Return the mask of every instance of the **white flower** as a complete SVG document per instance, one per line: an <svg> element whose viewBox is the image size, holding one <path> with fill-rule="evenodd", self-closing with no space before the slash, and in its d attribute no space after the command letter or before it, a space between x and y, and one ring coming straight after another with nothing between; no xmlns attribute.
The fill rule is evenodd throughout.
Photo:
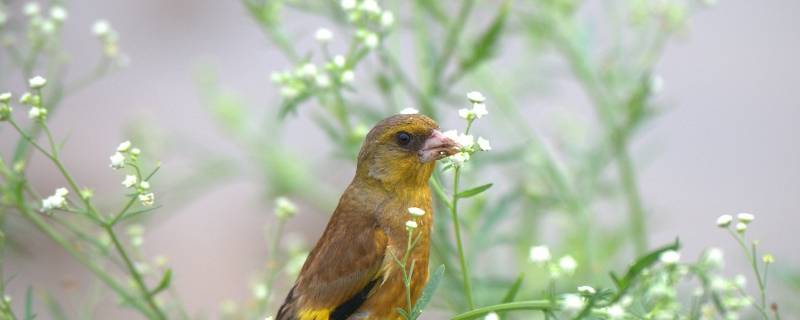
<svg viewBox="0 0 800 320"><path fill-rule="evenodd" d="M737 219L741 222L747 224L751 222L755 219L754 215L753 215L749 213L741 213L737 214Z"/></svg>
<svg viewBox="0 0 800 320"><path fill-rule="evenodd" d="M745 232L747 228L747 224L742 222L740 222L736 224L736 231L740 233L744 233Z"/></svg>
<svg viewBox="0 0 800 320"><path fill-rule="evenodd" d="M608 307L606 311L610 319L621 319L625 316L625 312L624 308L620 305L619 304L615 304L609 307Z"/></svg>
<svg viewBox="0 0 800 320"><path fill-rule="evenodd" d="M42 119L46 116L47 112L47 110L43 108L35 107L33 107L29 110L28 115L30 119Z"/></svg>
<svg viewBox="0 0 800 320"><path fill-rule="evenodd" d="M426 212L422 209L417 207L409 207L407 210L409 214L413 215L414 216L424 216Z"/></svg>
<svg viewBox="0 0 800 320"><path fill-rule="evenodd" d="M485 97L480 92L476 91L472 91L468 93L467 94L467 99L474 104L481 103L485 102Z"/></svg>
<svg viewBox="0 0 800 320"><path fill-rule="evenodd" d="M655 95L660 94L658 93L662 92L664 86L664 82L663 78L659 75L653 75L650 80L650 92Z"/></svg>
<svg viewBox="0 0 800 320"><path fill-rule="evenodd" d="M150 192L152 193L140 194L138 197L143 206L150 206L154 204L154 202L155 198L154 193Z"/></svg>
<svg viewBox="0 0 800 320"><path fill-rule="evenodd" d="M67 12L63 7L59 6L52 6L50 10L50 17L54 20L60 22L62 22L66 20L68 16Z"/></svg>
<svg viewBox="0 0 800 320"><path fill-rule="evenodd" d="M381 13L381 9L376 0L364 0L360 6L359 9L368 13L375 14L379 14Z"/></svg>
<svg viewBox="0 0 800 320"><path fill-rule="evenodd" d="M40 28L42 33L45 34L53 34L56 28L56 25L50 20L46 20L41 23Z"/></svg>
<svg viewBox="0 0 800 320"><path fill-rule="evenodd" d="M408 107L409 108L405 108L398 113L400 114L417 114L420 112L417 109Z"/></svg>
<svg viewBox="0 0 800 320"><path fill-rule="evenodd" d="M574 272L577 267L577 262L572 256L568 255L567 255L560 258L558 263L560 268L566 273L568 274L572 274Z"/></svg>
<svg viewBox="0 0 800 320"><path fill-rule="evenodd" d="M41 9L38 3L34 2L27 2L23 8L23 13L27 16L32 16L37 15L40 13Z"/></svg>
<svg viewBox="0 0 800 320"><path fill-rule="evenodd" d="M447 158L452 162L453 166L460 166L464 163L468 161L470 157L469 153L465 152L459 152Z"/></svg>
<svg viewBox="0 0 800 320"><path fill-rule="evenodd" d="M5 12L0 11L0 26L2 26L7 22L8 18Z"/></svg>
<svg viewBox="0 0 800 320"><path fill-rule="evenodd" d="M38 89L43 87L46 85L47 81L46 79L40 76L36 76L28 80L29 86L30 88L34 89Z"/></svg>
<svg viewBox="0 0 800 320"><path fill-rule="evenodd" d="M548 247L543 245L539 246L534 246L530 248L529 255L529 259L533 262L538 263L542 263L550 261L551 255Z"/></svg>
<svg viewBox="0 0 800 320"><path fill-rule="evenodd" d="M278 197L275 201L275 205L274 214L280 219L286 219L290 218L297 212L297 208L295 204L285 197Z"/></svg>
<svg viewBox="0 0 800 320"><path fill-rule="evenodd" d="M20 96L19 103L23 104L28 105L32 103L33 95L27 91Z"/></svg>
<svg viewBox="0 0 800 320"><path fill-rule="evenodd" d="M563 296L563 308L569 311L577 311L581 310L584 306L584 299L578 295L574 294L567 294Z"/></svg>
<svg viewBox="0 0 800 320"><path fill-rule="evenodd" d="M498 320L500 319L498 314L494 312L489 312L484 318L484 320Z"/></svg>
<svg viewBox="0 0 800 320"><path fill-rule="evenodd" d="M740 288L745 288L747 283L747 280L745 276L741 274L739 274L735 276L733 281L736 286Z"/></svg>
<svg viewBox="0 0 800 320"><path fill-rule="evenodd" d="M378 45L380 40L377 34L370 32L371 33L367 33L364 37L364 44L367 48L372 49L376 48Z"/></svg>
<svg viewBox="0 0 800 320"><path fill-rule="evenodd" d="M131 146L131 142L129 141L124 141L118 145L117 150L119 152L125 152L129 150Z"/></svg>
<svg viewBox="0 0 800 320"><path fill-rule="evenodd" d="M341 82L346 83L350 83L354 81L355 75L353 71L351 70L347 70L341 73Z"/></svg>
<svg viewBox="0 0 800 320"><path fill-rule="evenodd" d="M472 147L474 145L475 141L473 135L459 134L454 141L458 143L462 148L463 149L468 149Z"/></svg>
<svg viewBox="0 0 800 320"><path fill-rule="evenodd" d="M93 24L92 29L92 33L96 36L101 37L105 36L109 34L111 30L111 26L109 22L105 20L98 20Z"/></svg>
<svg viewBox="0 0 800 320"><path fill-rule="evenodd" d="M408 229L414 229L418 227L418 226L417 222L410 220L408 222L407 220L405 224L407 228Z"/></svg>
<svg viewBox="0 0 800 320"><path fill-rule="evenodd" d="M488 114L488 111L484 103L474 103L473 106L472 112L474 113L475 117L479 119Z"/></svg>
<svg viewBox="0 0 800 320"><path fill-rule="evenodd" d="M0 103L8 103L12 97L12 95L10 92L6 92L1 94L0 95Z"/></svg>
<svg viewBox="0 0 800 320"><path fill-rule="evenodd" d="M116 152L109 158L111 163L110 167L116 170L117 169L123 168L125 164L124 165L125 157L120 152Z"/></svg>
<svg viewBox="0 0 800 320"><path fill-rule="evenodd" d="M724 254L722 250L718 248L714 247L712 247L706 252L705 256L705 260L710 264L716 267L722 267L724 263Z"/></svg>
<svg viewBox="0 0 800 320"><path fill-rule="evenodd" d="M315 35L315 39L320 42L325 43L329 42L333 38L333 34L329 29L325 28L320 28L316 30Z"/></svg>
<svg viewBox="0 0 800 320"><path fill-rule="evenodd" d="M54 194L58 196L63 197L67 195L68 195L69 192L67 188L62 187L57 189L56 189Z"/></svg>
<svg viewBox="0 0 800 320"><path fill-rule="evenodd" d="M141 151L139 148L133 148L130 150L130 154L136 156L140 155Z"/></svg>
<svg viewBox="0 0 800 320"><path fill-rule="evenodd" d="M311 63L305 63L299 68L298 72L300 76L307 76L312 77L316 75L317 73L317 66Z"/></svg>
<svg viewBox="0 0 800 320"><path fill-rule="evenodd" d="M717 218L716 222L719 227L725 228L729 226L733 219L734 218L730 215L725 214L727 215L722 215Z"/></svg>
<svg viewBox="0 0 800 320"><path fill-rule="evenodd" d="M488 140L483 138L484 137L478 137L477 142L477 144L480 150L483 151L488 151L492 149L490 144Z"/></svg>
<svg viewBox="0 0 800 320"><path fill-rule="evenodd" d="M345 10L351 10L355 8L356 4L356 0L342 0L340 3L341 8Z"/></svg>
<svg viewBox="0 0 800 320"><path fill-rule="evenodd" d="M388 11L384 11L381 15L381 23L382 27L387 28L391 27L394 24L395 18L392 12Z"/></svg>
<svg viewBox="0 0 800 320"><path fill-rule="evenodd" d="M126 187L127 188L129 188L133 186L137 183L137 177L134 175L126 175L125 179L122 181L122 185Z"/></svg>
<svg viewBox="0 0 800 320"><path fill-rule="evenodd" d="M458 110L458 114L461 118L466 119L468 119L475 114L469 109L463 108Z"/></svg>
<svg viewBox="0 0 800 320"><path fill-rule="evenodd" d="M677 251L671 250L670 250L663 252L660 256L660 261L665 264L669 265L676 264L680 259L680 255Z"/></svg>
<svg viewBox="0 0 800 320"><path fill-rule="evenodd" d="M139 187L143 190L148 190L150 187L150 185L148 181L142 181L139 185Z"/></svg>
<svg viewBox="0 0 800 320"><path fill-rule="evenodd" d="M447 130L442 133L443 136L450 139L454 141L458 138L458 134L456 130Z"/></svg>
<svg viewBox="0 0 800 320"><path fill-rule="evenodd" d="M260 283L253 287L253 296L258 300L262 300L266 299L268 291L267 287L262 283Z"/></svg>
<svg viewBox="0 0 800 320"><path fill-rule="evenodd" d="M584 285L585 286L579 286L577 289L579 293L586 295L593 295L597 292L596 291L593 287Z"/></svg>
<svg viewBox="0 0 800 320"><path fill-rule="evenodd" d="M344 67L346 63L346 59L344 56L340 55L336 55L333 59L333 63L338 67Z"/></svg>
<svg viewBox="0 0 800 320"><path fill-rule="evenodd" d="M66 195L69 193L67 189L62 187L55 190L54 194L42 200L42 212L51 210L55 208L63 208L66 204Z"/></svg>
<svg viewBox="0 0 800 320"><path fill-rule="evenodd" d="M320 74L316 76L315 81L316 85L321 88L326 88L330 86L331 80L330 82L330 77L326 74Z"/></svg>

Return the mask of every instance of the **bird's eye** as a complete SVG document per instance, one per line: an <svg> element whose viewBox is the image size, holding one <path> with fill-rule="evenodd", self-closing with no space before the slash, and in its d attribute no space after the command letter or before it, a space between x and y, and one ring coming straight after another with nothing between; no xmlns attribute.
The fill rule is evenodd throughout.
<svg viewBox="0 0 800 320"><path fill-rule="evenodd" d="M411 142L412 138L410 134L406 132L399 132L396 137L397 141L397 143L401 146L405 146L409 144Z"/></svg>

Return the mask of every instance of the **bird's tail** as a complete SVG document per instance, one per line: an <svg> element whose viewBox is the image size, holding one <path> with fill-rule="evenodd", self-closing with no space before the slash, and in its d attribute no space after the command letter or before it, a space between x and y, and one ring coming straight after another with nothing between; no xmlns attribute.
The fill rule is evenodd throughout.
<svg viewBox="0 0 800 320"><path fill-rule="evenodd" d="M298 320L296 315L297 311L295 307L296 301L294 294L294 286L288 294L284 302L281 306L276 316L275 320Z"/></svg>

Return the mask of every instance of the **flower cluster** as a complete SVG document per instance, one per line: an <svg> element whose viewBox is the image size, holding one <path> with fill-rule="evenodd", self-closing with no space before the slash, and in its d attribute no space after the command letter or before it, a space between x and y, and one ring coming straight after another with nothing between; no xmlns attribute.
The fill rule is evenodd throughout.
<svg viewBox="0 0 800 320"><path fill-rule="evenodd" d="M19 99L20 104L30 106L28 113L29 118L35 121L43 122L46 120L48 112L47 108L43 105L42 98L42 89L47 85L47 80L40 76L36 76L28 80L28 85L30 89L30 92L25 92ZM4 104L6 111L0 111L0 117L4 117L3 115L10 117L11 108L8 105L8 101L11 97L11 93L6 93L0 99L0 101L5 100Z"/></svg>
<svg viewBox="0 0 800 320"><path fill-rule="evenodd" d="M46 212L50 211L54 209L62 209L66 207L67 202L66 197L69 193L67 189L62 187L55 190L54 194L42 200L42 204L41 209L42 212Z"/></svg>
<svg viewBox="0 0 800 320"><path fill-rule="evenodd" d="M113 28L109 22L105 20L97 20L92 26L91 31L100 41L103 47L103 52L106 57L111 58L120 58L120 52L118 43L119 37L118 33Z"/></svg>
<svg viewBox="0 0 800 320"><path fill-rule="evenodd" d="M122 169L128 167L132 168L132 171L126 175L121 183L125 188L130 188L135 189L136 195L143 206L152 206L155 201L155 197L154 193L150 191L150 183L147 177L142 177L138 164L138 160L141 153L140 149L132 146L131 141L124 141L118 145L114 154L109 157L110 163L110 167L115 170Z"/></svg>
<svg viewBox="0 0 800 320"><path fill-rule="evenodd" d="M281 95L287 99L297 99L308 95L313 91L325 90L335 86L342 86L350 83L354 80L355 75L348 64L347 59L341 55L336 55L321 68L310 62L305 62L293 70L281 72L273 72L270 79L276 84L281 85Z"/></svg>
<svg viewBox="0 0 800 320"><path fill-rule="evenodd" d="M563 275L569 276L575 273L578 266L577 261L570 255L565 255L560 258L556 262L552 261L552 256L548 247L544 245L530 247L529 256L530 261L539 265L547 267L548 272L552 278L557 278Z"/></svg>
<svg viewBox="0 0 800 320"><path fill-rule="evenodd" d="M409 207L408 209L407 207L407 212L411 215L412 219L407 221L406 222L406 227L409 232L410 232L418 227L418 218L419 218L425 215L426 213L423 209L416 207Z"/></svg>
<svg viewBox="0 0 800 320"><path fill-rule="evenodd" d="M735 229L738 233L742 234L746 232L748 226L755 218L753 214L747 213L740 213L735 217L738 221L735 225ZM731 225L733 221L733 216L725 214L717 218L717 226L727 229Z"/></svg>
<svg viewBox="0 0 800 320"><path fill-rule="evenodd" d="M286 220L294 216L297 211L297 206L286 197L278 197L275 201L274 213L277 218L282 220Z"/></svg>
<svg viewBox="0 0 800 320"><path fill-rule="evenodd" d="M366 49L374 49L379 45L384 34L394 24L395 20L394 14L390 11L384 9L374 0L364 0L360 1L354 0L341 0L340 5L347 15L350 22L358 28L356 32L356 36Z"/></svg>
<svg viewBox="0 0 800 320"><path fill-rule="evenodd" d="M479 119L488 114L485 104L485 98L480 92L475 91L467 93L467 99L472 105L472 109L459 109L458 114L467 121L467 128L464 133L460 133L456 130L450 130L443 132L443 135L458 143L461 147L460 152L453 155L448 158L453 166L461 166L465 162L469 160L472 154L479 151L488 151L492 149L490 142L486 139L482 137L475 138L469 134L469 130L476 119Z"/></svg>
<svg viewBox="0 0 800 320"><path fill-rule="evenodd" d="M29 20L28 31L31 38L45 37L55 35L60 29L68 16L67 11L62 7L58 5L54 5L49 8L49 11L45 12L41 6L35 2L27 2L22 9L23 13ZM4 23L7 18L4 13L0 13L0 26Z"/></svg>

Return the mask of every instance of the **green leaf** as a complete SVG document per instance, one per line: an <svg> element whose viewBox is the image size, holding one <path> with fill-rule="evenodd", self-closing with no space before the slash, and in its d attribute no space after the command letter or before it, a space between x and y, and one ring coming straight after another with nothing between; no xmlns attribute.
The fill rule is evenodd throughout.
<svg viewBox="0 0 800 320"><path fill-rule="evenodd" d="M661 254L664 252L672 250L678 250L680 247L680 243L677 238L674 243L660 247L642 256L636 260L636 262L629 267L623 278L619 279L615 274L611 273L611 277L617 286L618 291L615 296L608 304L612 304L618 301L627 291L632 285L638 276L647 268L658 262Z"/></svg>
<svg viewBox="0 0 800 320"><path fill-rule="evenodd" d="M499 47L499 41L506 23L509 7L509 1L504 1L492 22L473 43L472 50L470 54L460 62L462 74L473 69L493 56Z"/></svg>
<svg viewBox="0 0 800 320"><path fill-rule="evenodd" d="M172 274L172 270L171 269L167 269L162 277L162 278L156 288L151 291L151 295L155 296L156 295L166 289L170 286Z"/></svg>
<svg viewBox="0 0 800 320"><path fill-rule="evenodd" d="M443 276L445 272L445 265L440 265L434 272L431 276L423 290L420 297L417 301L412 310L411 315L411 319L417 319L421 314L424 309L432 298L434 293L439 285Z"/></svg>
<svg viewBox="0 0 800 320"><path fill-rule="evenodd" d="M468 198L479 194L485 191L494 185L492 183L488 183L477 187L460 192L456 195L459 198Z"/></svg>
<svg viewBox="0 0 800 320"><path fill-rule="evenodd" d="M501 303L506 303L513 302L513 301L520 289L522 284L525 277L525 273L520 273L502 300Z"/></svg>

